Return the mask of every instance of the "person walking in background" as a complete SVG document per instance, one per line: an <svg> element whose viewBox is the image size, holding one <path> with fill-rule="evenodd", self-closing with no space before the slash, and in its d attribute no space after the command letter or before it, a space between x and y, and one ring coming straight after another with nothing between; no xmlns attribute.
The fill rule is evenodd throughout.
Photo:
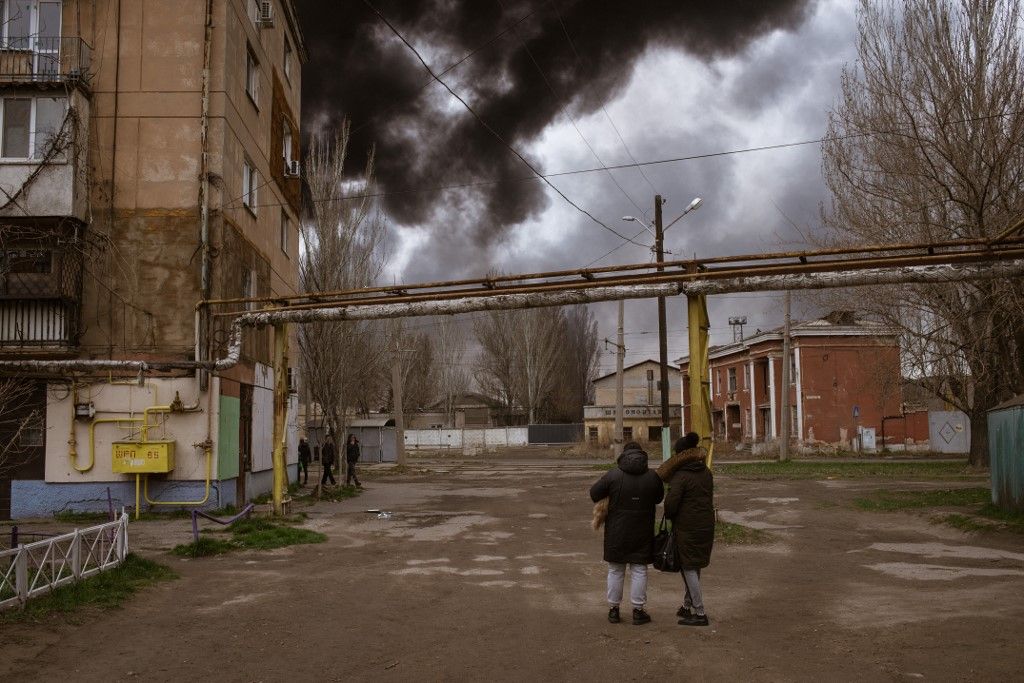
<svg viewBox="0 0 1024 683"><path fill-rule="evenodd" d="M309 467L311 460L311 450L305 438L300 438L298 446L298 457L297 482L304 485L308 484L308 477Z"/></svg>
<svg viewBox="0 0 1024 683"><path fill-rule="evenodd" d="M680 625L695 626L705 626L709 623L704 604L700 583L701 570L709 565L714 540L715 526L715 515L713 497L713 475L706 465L706 453L699 446L699 436L692 432L677 440L674 450L676 454L666 463L672 470L666 473L670 491L665 498L665 514L672 522L685 590L684 601L677 614Z"/></svg>
<svg viewBox="0 0 1024 683"><path fill-rule="evenodd" d="M360 458L361 453L359 441L354 434L350 434L346 446L346 460L347 470L345 484L348 486L353 479L357 488L362 488L361 484L358 479L355 466Z"/></svg>
<svg viewBox="0 0 1024 683"><path fill-rule="evenodd" d="M328 436L324 444L321 449L321 463L323 471L321 479L321 486L326 485L327 481L330 480L331 485L337 485L333 475L333 468L336 461L336 453L332 435Z"/></svg>
<svg viewBox="0 0 1024 683"><path fill-rule="evenodd" d="M633 624L642 625L652 621L646 610L647 565L652 561L656 506L663 500L664 488L661 480L656 473L648 468L648 455L635 441L625 444L616 466L593 485L590 491L591 499L596 502L608 498L607 516L604 521L604 559L608 564L607 586L608 620L612 623L620 623L619 605L622 601L626 569L630 571L630 598L633 608Z"/></svg>

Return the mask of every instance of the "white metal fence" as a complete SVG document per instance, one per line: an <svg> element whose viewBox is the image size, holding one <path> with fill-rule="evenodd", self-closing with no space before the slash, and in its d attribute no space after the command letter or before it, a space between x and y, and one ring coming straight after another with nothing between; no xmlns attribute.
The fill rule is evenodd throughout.
<svg viewBox="0 0 1024 683"><path fill-rule="evenodd" d="M524 446L528 444L528 428L524 427L516 427L449 429L430 429L404 430L405 447L411 449L447 449L484 448L514 446Z"/></svg>
<svg viewBox="0 0 1024 683"><path fill-rule="evenodd" d="M121 563L128 553L128 515L124 511L118 520L38 541L0 552L0 610L25 603L30 598L47 593L58 587L115 567Z"/></svg>

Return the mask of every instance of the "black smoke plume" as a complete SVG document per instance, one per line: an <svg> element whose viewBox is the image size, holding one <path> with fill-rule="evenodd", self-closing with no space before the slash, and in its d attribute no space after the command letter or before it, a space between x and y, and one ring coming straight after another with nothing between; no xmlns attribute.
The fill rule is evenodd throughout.
<svg viewBox="0 0 1024 683"><path fill-rule="evenodd" d="M443 77L502 137L521 151L567 108L574 118L594 111L626 85L636 60L651 46L683 50L704 59L736 53L756 37L774 29L794 27L804 18L809 0L389 0L372 0L374 6L404 34L437 73L478 47L475 54ZM475 188L458 198L448 193L403 191L477 179L518 179L531 172L441 88L424 70L415 57L361 0L296 0L310 59L303 73L303 105L306 130L350 120L354 134L350 144L351 167L357 171L371 146L376 145L378 190L397 193L386 197L385 209L400 223L428 221L435 208L456 201L473 201L486 227L476 232L481 244L500 234L498 227L518 223L544 208L549 195L541 182L513 182ZM686 97L685 82L661 84Z"/></svg>

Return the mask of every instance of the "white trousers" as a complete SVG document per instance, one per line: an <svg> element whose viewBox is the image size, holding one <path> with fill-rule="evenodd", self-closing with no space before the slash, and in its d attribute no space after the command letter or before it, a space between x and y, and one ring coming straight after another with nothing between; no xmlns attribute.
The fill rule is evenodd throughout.
<svg viewBox="0 0 1024 683"><path fill-rule="evenodd" d="M646 604L647 598L646 592L647 584L647 564L623 564L608 562L607 589L607 600L610 606L618 606L622 600L624 587L625 573L628 565L630 572L630 597L633 607L641 608Z"/></svg>

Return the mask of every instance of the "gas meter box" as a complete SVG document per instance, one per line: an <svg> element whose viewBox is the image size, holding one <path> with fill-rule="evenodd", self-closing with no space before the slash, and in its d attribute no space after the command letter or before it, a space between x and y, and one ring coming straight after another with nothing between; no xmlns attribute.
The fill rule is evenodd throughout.
<svg viewBox="0 0 1024 683"><path fill-rule="evenodd" d="M132 474L151 473L168 473L174 469L175 441L148 441L146 442L114 442L113 447L113 454L112 467L114 473Z"/></svg>

